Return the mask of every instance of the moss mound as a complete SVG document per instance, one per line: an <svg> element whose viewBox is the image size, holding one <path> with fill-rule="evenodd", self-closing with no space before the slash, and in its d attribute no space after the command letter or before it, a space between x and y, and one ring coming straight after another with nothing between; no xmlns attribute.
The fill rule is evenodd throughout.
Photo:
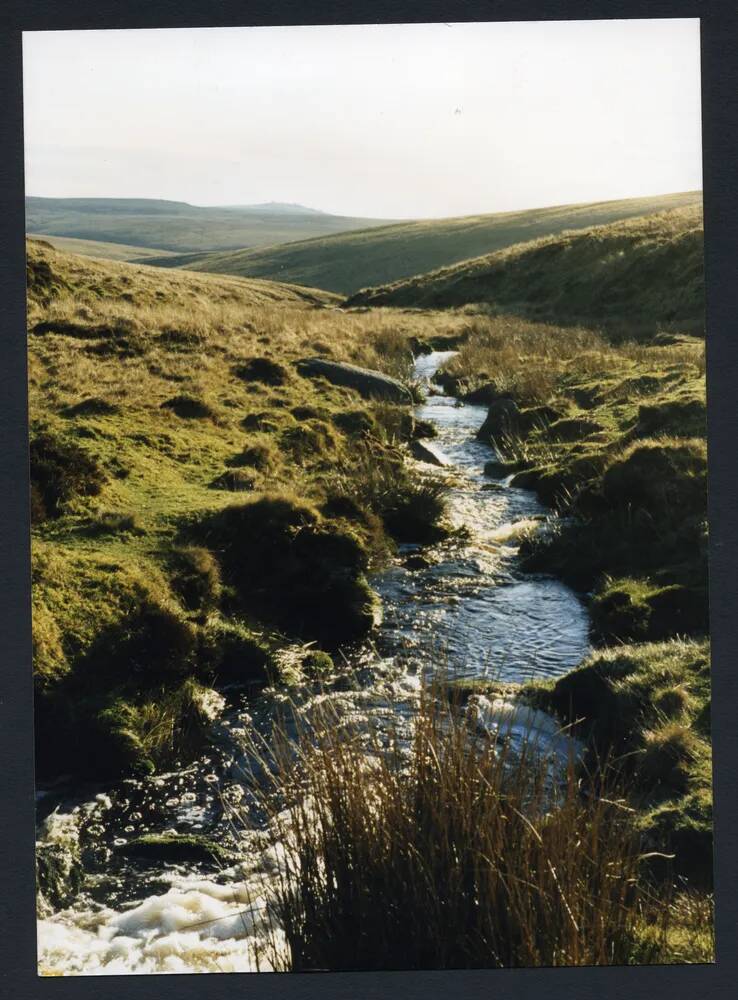
<svg viewBox="0 0 738 1000"><path fill-rule="evenodd" d="M210 488L215 489L226 490L232 492L248 492L254 489L256 484L256 479L253 474L249 473L243 469L237 468L228 469L223 472L210 482Z"/></svg>
<svg viewBox="0 0 738 1000"><path fill-rule="evenodd" d="M32 498L32 518L35 523L61 516L67 503L77 496L93 496L99 494L105 481L103 470L95 458L70 439L49 430L40 430L30 438L30 471Z"/></svg>
<svg viewBox="0 0 738 1000"><path fill-rule="evenodd" d="M263 472L268 470L275 462L275 452L273 447L264 442L257 442L245 446L241 452L229 459L227 463L229 467L236 468L248 467Z"/></svg>
<svg viewBox="0 0 738 1000"><path fill-rule="evenodd" d="M330 647L365 634L376 622L376 599L365 578L368 556L357 535L325 522L316 508L287 495L266 495L245 503L231 506L206 519L202 528L212 547L218 551L229 582L234 586L243 605L258 615L277 624L292 634L313 638Z"/></svg>
<svg viewBox="0 0 738 1000"><path fill-rule="evenodd" d="M216 619L208 622L201 634L200 659L204 670L208 672L218 684L233 684L254 687L263 687L269 680L269 663L270 649L262 637L237 620Z"/></svg>
<svg viewBox="0 0 738 1000"><path fill-rule="evenodd" d="M706 408L704 400L699 398L689 398L685 399L666 399L656 403L640 405L634 434L639 437L673 436L704 437L706 433Z"/></svg>
<svg viewBox="0 0 738 1000"><path fill-rule="evenodd" d="M207 863L220 867L233 861L233 855L213 840L204 836L191 834L149 834L133 838L116 849L117 853L144 861L185 862Z"/></svg>
<svg viewBox="0 0 738 1000"><path fill-rule="evenodd" d="M382 518L385 526L394 539L400 542L427 544L442 540L448 533L441 523L446 511L445 492L443 485L434 480L415 484L408 484L394 495L390 495L382 512Z"/></svg>
<svg viewBox="0 0 738 1000"><path fill-rule="evenodd" d="M706 508L706 485L707 467L706 442L700 439L655 439L635 443L611 464L603 476L602 491L606 500L613 505L640 508L661 521L677 521L686 516L703 516Z"/></svg>
<svg viewBox="0 0 738 1000"><path fill-rule="evenodd" d="M101 397L93 396L84 399L73 405L66 407L62 410L62 415L66 417L87 416L109 416L118 414L120 411L120 407L108 400Z"/></svg>
<svg viewBox="0 0 738 1000"><path fill-rule="evenodd" d="M590 602L593 629L597 638L606 642L633 640L650 640L663 639L675 634L692 634L706 629L708 610L705 589L677 584L660 585L644 579L621 578L605 580Z"/></svg>
<svg viewBox="0 0 738 1000"><path fill-rule="evenodd" d="M712 859L711 804L711 752L708 732L702 722L709 714L710 684L708 643L673 640L666 642L618 646L595 653L583 665L551 684L524 689L537 705L554 710L566 723L577 723L592 739L593 754L601 759L613 755L624 773L624 785L640 813L640 823L648 834L654 850L675 854L674 871L700 884L710 884Z"/></svg>
<svg viewBox="0 0 738 1000"><path fill-rule="evenodd" d="M171 581L173 589L189 610L209 609L215 607L220 599L222 591L220 569L216 559L207 549L195 546L173 549L171 557L172 574Z"/></svg>
<svg viewBox="0 0 738 1000"><path fill-rule="evenodd" d="M244 382L258 382L266 385L277 386L283 385L287 381L288 371L284 366L266 357L255 357L242 364L235 366L233 370L235 375Z"/></svg>
<svg viewBox="0 0 738 1000"><path fill-rule="evenodd" d="M215 414L213 410L205 401L198 397L185 394L181 394L167 400L161 404L163 408L169 409L182 419L200 419L213 418Z"/></svg>

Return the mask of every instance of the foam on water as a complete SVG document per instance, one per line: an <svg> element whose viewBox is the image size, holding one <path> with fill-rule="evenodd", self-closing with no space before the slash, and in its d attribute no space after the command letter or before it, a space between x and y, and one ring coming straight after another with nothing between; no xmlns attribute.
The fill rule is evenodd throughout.
<svg viewBox="0 0 738 1000"><path fill-rule="evenodd" d="M284 938L276 930L268 931L265 915L266 902L248 882L238 882L238 873L233 871L228 886L205 880L179 879L166 892L146 899L129 909L118 911L105 907L93 909L70 909L38 922L39 972L43 976L137 973L237 972L272 971L276 954L284 954Z"/></svg>

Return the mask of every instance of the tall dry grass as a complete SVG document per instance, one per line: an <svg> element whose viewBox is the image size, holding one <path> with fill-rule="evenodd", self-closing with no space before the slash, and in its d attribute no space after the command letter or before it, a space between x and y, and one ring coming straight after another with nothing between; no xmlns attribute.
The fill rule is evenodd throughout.
<svg viewBox="0 0 738 1000"><path fill-rule="evenodd" d="M594 794L594 785L579 780L572 760L558 781L551 782L551 761L532 742L513 753L510 742L480 730L473 711L451 707L431 691L424 691L409 737L400 724L379 735L365 725L346 723L325 707L295 738L279 731L266 756L258 753L259 801L268 817L272 854L280 860L270 902L274 933L287 939L285 967L293 971L604 965L640 961L656 960L668 929L670 908L651 901L639 883L639 842L628 811L612 795ZM646 949L641 931L644 922L651 926Z"/></svg>

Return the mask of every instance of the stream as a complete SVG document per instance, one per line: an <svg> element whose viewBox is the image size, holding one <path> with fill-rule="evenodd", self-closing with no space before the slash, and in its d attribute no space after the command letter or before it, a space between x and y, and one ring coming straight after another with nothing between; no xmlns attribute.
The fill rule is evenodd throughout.
<svg viewBox="0 0 738 1000"><path fill-rule="evenodd" d="M200 759L172 773L122 781L112 789L38 790L39 844L45 849L78 852L84 868L80 890L71 906L56 912L42 902L38 922L39 973L49 975L258 971L271 969L265 911L265 888L278 870L279 852L266 846L257 824L233 823L234 809L249 815L247 731L266 731L282 696L273 691L248 704L235 693L213 706L212 745ZM455 526L468 528L417 559L419 546L402 545L396 562L371 580L384 605L384 621L373 643L352 665L353 681L322 693L306 693L299 707L306 717L328 699L332 711L358 725L411 727L422 679L441 671L447 676L518 682L564 674L589 652L587 612L574 592L557 580L520 574L516 566L519 539L551 515L532 493L484 475L484 465L495 453L474 436L486 417L486 407L459 404L432 385L432 376L454 352L434 352L416 359L416 376L428 386L427 400L416 408L416 418L432 422L438 433L432 444L449 462L444 468L422 463L423 474L443 476L449 483L449 517ZM240 858L236 863L140 861L121 854L127 840L146 833L204 834ZM504 726L514 740L535 734L553 755L568 760L573 741L559 733L554 719L513 702L479 697L479 717L488 728Z"/></svg>

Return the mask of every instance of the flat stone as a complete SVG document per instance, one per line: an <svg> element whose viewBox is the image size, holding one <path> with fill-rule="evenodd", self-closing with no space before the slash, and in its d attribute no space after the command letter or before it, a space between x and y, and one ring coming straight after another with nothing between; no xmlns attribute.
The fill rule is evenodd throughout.
<svg viewBox="0 0 738 1000"><path fill-rule="evenodd" d="M355 389L364 398L379 399L397 403L412 405L413 400L409 389L399 380L379 372L346 363L335 362L319 358L298 360L297 367L299 374L308 377L323 377L333 384Z"/></svg>

